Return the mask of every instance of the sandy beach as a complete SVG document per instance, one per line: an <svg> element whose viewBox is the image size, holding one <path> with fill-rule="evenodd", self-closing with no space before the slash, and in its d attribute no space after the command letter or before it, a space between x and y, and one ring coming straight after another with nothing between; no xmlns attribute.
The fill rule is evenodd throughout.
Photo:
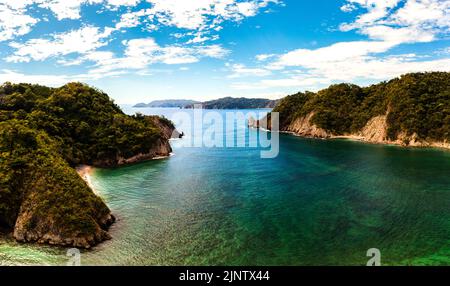
<svg viewBox="0 0 450 286"><path fill-rule="evenodd" d="M83 165L78 167L77 166L76 170L79 175L88 185L95 193L97 193L92 184L91 176L94 170L94 168L90 166L86 165Z"/></svg>

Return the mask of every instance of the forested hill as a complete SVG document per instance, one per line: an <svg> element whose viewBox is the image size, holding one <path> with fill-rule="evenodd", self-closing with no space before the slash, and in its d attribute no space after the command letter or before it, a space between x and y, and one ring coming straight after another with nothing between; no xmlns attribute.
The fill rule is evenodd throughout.
<svg viewBox="0 0 450 286"><path fill-rule="evenodd" d="M398 143L403 145L426 146L436 142L441 142L440 146L447 147L450 141L450 72L431 72L429 73L415 73L407 74L395 79L366 87L361 87L351 84L341 84L333 85L316 93L310 92L299 93L288 96L280 101L274 110L280 114L280 129L296 133L300 135L318 137L329 137L347 135L354 135L365 141L392 143Z"/></svg>
<svg viewBox="0 0 450 286"><path fill-rule="evenodd" d="M137 115L133 116L125 115L115 103L103 92L80 83L70 83L59 88L51 88L38 85L6 83L0 86L0 229L10 229L17 240L84 247L89 247L109 237L106 231L107 227L114 219L108 208L100 198L95 195L75 171L74 167L81 164L100 166L114 166L170 153L169 134L174 128L171 122L163 118Z"/></svg>
<svg viewBox="0 0 450 286"><path fill-rule="evenodd" d="M220 99L208 101L202 103L202 107L205 109L249 109L268 108L272 108L276 105L276 101L267 99L253 98L238 98L226 97ZM190 104L187 108L194 108Z"/></svg>

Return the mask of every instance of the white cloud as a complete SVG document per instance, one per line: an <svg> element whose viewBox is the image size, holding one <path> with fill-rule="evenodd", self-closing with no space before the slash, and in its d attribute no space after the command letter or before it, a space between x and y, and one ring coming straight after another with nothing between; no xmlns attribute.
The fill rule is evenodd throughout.
<svg viewBox="0 0 450 286"><path fill-rule="evenodd" d="M420 42L430 42L434 40L435 36L433 32L426 31L418 27L409 27L393 28L388 26L380 25L364 28L361 30L363 33L368 35L371 39L384 41L395 44L409 43Z"/></svg>
<svg viewBox="0 0 450 286"><path fill-rule="evenodd" d="M348 4L368 11L362 14L352 23L345 23L340 26L341 31L357 30L372 39L388 41L395 41L399 43L428 42L434 40L436 36L442 33L448 34L450 27L450 1L436 0L377 0L347 0Z"/></svg>
<svg viewBox="0 0 450 286"><path fill-rule="evenodd" d="M34 6L51 11L58 20L69 19L80 19L81 17L80 13L82 5L87 5L104 4L106 8L113 10L122 6L136 6L141 0L0 0L0 41L11 40L18 36L21 36L27 34L31 31L33 26L37 24L40 20L37 16L31 16L29 7L30 8Z"/></svg>
<svg viewBox="0 0 450 286"><path fill-rule="evenodd" d="M54 87L56 86L60 86L70 81L77 80L76 78L64 75L28 75L14 71L5 69L0 71L0 82L6 82L6 81L18 83L24 82L25 83L32 83L50 86Z"/></svg>
<svg viewBox="0 0 450 286"><path fill-rule="evenodd" d="M225 49L220 45L215 44L217 45L209 45L201 46L194 48L194 52L195 50L198 55L205 57L207 57L219 59L223 58L230 53L230 51L226 49Z"/></svg>
<svg viewBox="0 0 450 286"><path fill-rule="evenodd" d="M374 53L381 53L386 51L393 47L393 44L389 42L377 41L355 41L353 42L341 42L325 47L313 50L307 49L300 49L289 52L278 57L276 61L268 65L269 68L276 70L291 66L300 66L309 68L313 68L319 65L332 65L341 62L350 62Z"/></svg>
<svg viewBox="0 0 450 286"><path fill-rule="evenodd" d="M124 57L114 57L113 53L97 52L86 55L83 59L95 62L95 68L89 71L92 74L107 74L116 71L145 70L150 65L160 63L171 65L180 64L188 64L197 62L202 58L208 57L211 58L222 58L229 52L218 45L187 47L172 45L162 47L157 44L153 38L145 38L143 39L135 39L122 42L125 47Z"/></svg>
<svg viewBox="0 0 450 286"><path fill-rule="evenodd" d="M26 74L12 70L4 69L0 71L0 82L6 82L6 81L18 83L28 83L44 85L53 87L57 87L65 84L69 82L88 82L100 79L106 77L114 77L122 75L126 73L125 71L113 71L106 73L100 74L90 73L71 75L40 74Z"/></svg>
<svg viewBox="0 0 450 286"><path fill-rule="evenodd" d="M356 57L350 60L334 60L331 62L324 61L320 62L310 62L304 65L299 65L295 67L304 69L300 71L291 71L287 72L290 76L282 78L272 79L266 79L253 83L238 82L233 84L232 87L239 90L264 89L273 88L290 87L302 89L317 89L328 85L334 82L354 82L357 80L364 80L375 81L384 80L396 77L406 73L415 72L438 71L450 71L450 59L446 59L424 60L419 56L407 54L409 55L401 55L384 57L366 56Z"/></svg>
<svg viewBox="0 0 450 286"><path fill-rule="evenodd" d="M311 90L315 90L319 89L319 86L325 85L331 82L327 79L315 77L309 77L293 76L288 78L274 79L266 79L258 81L254 83L248 83L242 82L234 83L230 86L236 90L261 90L275 88L273 89L286 88L295 88Z"/></svg>
<svg viewBox="0 0 450 286"><path fill-rule="evenodd" d="M0 0L0 42L3 41L12 39L16 36L24 35L30 32L33 25L34 25L39 21L31 16L25 14L25 8L28 1L14 1Z"/></svg>
<svg viewBox="0 0 450 286"><path fill-rule="evenodd" d="M107 4L114 6L135 6L142 0L107 0Z"/></svg>
<svg viewBox="0 0 450 286"><path fill-rule="evenodd" d="M50 57L67 55L75 53L78 54L84 54L94 50L102 46L106 45L105 38L109 37L112 31L112 28L106 28L102 31L97 27L86 26L78 30L74 30L64 33L51 35L48 39L32 39L24 43L13 42L8 45L15 49L13 54L5 59L9 62L28 62L32 60L37 61L43 61Z"/></svg>
<svg viewBox="0 0 450 286"><path fill-rule="evenodd" d="M350 3L349 3L347 4L346 4L341 7L341 11L349 13L347 12L351 12L357 9L355 5Z"/></svg>
<svg viewBox="0 0 450 286"><path fill-rule="evenodd" d="M256 77L260 77L267 76L271 74L271 71L261 68L249 68L244 65L240 64L234 64L230 66L232 72L233 73L227 77L230 78L240 78L250 76Z"/></svg>
<svg viewBox="0 0 450 286"><path fill-rule="evenodd" d="M48 9L52 11L59 20L66 19L80 19L80 9L81 5L86 4L90 4L99 3L103 0L40 0L34 0L33 2L37 3L40 8Z"/></svg>
<svg viewBox="0 0 450 286"><path fill-rule="evenodd" d="M317 88L336 82L374 81L387 79L411 72L434 71L450 71L450 58L424 58L413 54L403 55L387 55L393 48L402 44L435 41L442 35L447 35L450 30L450 1L429 0L348 0L341 10L348 12L358 9L365 10L353 22L340 25L341 31L357 30L361 34L365 35L370 39L362 41L340 42L317 49L299 49L278 55L260 55L256 57L257 61L265 63L264 68L278 73L275 79L265 79L255 82L238 82L233 84L234 89L259 89L292 87L301 88Z"/></svg>
<svg viewBox="0 0 450 286"><path fill-rule="evenodd" d="M121 17L120 21L112 28L99 28L87 26L74 30L46 35L23 42L16 40L7 44L13 51L3 59L11 63L39 61L55 58L58 64L65 66L78 66L88 61L96 64L92 72L98 74L121 70L144 69L153 63L176 64L186 64L198 62L202 58L222 58L230 52L219 45L203 44L208 41L216 41L219 37L217 32L221 30L223 22L228 21L238 22L245 18L254 16L270 4L280 4L281 0L122 0L20 0L14 1L0 0L0 41L12 40L19 36L29 33L36 24L41 20L49 21L45 12L41 16L36 7L51 11L57 20L69 19L74 20L81 19L82 6L93 5L99 5L100 12L106 9L116 11L123 6L130 7ZM182 45L167 45L163 47L158 46L153 40L136 39L127 41L122 56L117 56L110 52L99 52L98 48L108 45L111 34L116 31L138 26L147 30L156 30L161 26L171 26L182 29L181 38L191 38ZM135 11L131 8L141 2L146 2L150 4L150 8Z"/></svg>
<svg viewBox="0 0 450 286"><path fill-rule="evenodd" d="M25 0L25 1L37 3L39 7L50 10L54 13L58 20L67 19L80 19L80 12L82 5L105 4L107 8L114 10L118 7L123 6L134 6L138 4L141 0Z"/></svg>
<svg viewBox="0 0 450 286"><path fill-rule="evenodd" d="M265 61L274 57L276 57L276 55L274 54L259 54L261 55L257 55L255 58L259 61Z"/></svg>
<svg viewBox="0 0 450 286"><path fill-rule="evenodd" d="M188 43L198 43L217 38L207 36L208 34L222 30L221 24L225 21L233 21L237 22L247 17L255 16L261 9L266 7L271 3L277 4L282 2L279 0L246 0L244 1L236 0L145 0L151 4L151 8L144 9L123 14L120 21L116 27L119 28L136 27L147 21L153 23L157 26L161 25L177 27L177 28L198 31Z"/></svg>

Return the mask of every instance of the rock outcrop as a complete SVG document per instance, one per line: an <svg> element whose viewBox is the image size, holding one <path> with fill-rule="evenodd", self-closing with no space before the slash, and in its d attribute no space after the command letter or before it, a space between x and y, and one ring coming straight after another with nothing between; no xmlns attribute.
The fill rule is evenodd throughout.
<svg viewBox="0 0 450 286"><path fill-rule="evenodd" d="M296 119L291 123L285 126L280 126L280 132L284 132L303 137L311 138L330 139L349 139L378 144L387 144L414 147L434 147L450 149L450 142L445 141L441 142L433 141L420 140L416 134L408 135L403 132L399 134L395 140L389 140L387 129L388 131L387 115L376 116L369 120L367 124L358 132L340 135L337 135L327 131L319 127L311 121L315 113L310 113L306 116L300 117ZM249 127L256 128L260 128L260 121L250 118L249 121ZM266 125L270 126L270 123Z"/></svg>
<svg viewBox="0 0 450 286"><path fill-rule="evenodd" d="M450 72L425 72L423 73L409 73L393 79L364 87L349 83L332 84L328 87L316 92L299 92L285 97L279 101L273 112L278 113L279 131L288 132L301 136L319 138L346 138L381 144L394 144L404 146L449 148L450 134ZM260 122L250 120L249 125L259 128ZM270 121L271 114L261 121Z"/></svg>
<svg viewBox="0 0 450 286"><path fill-rule="evenodd" d="M103 217L98 218L94 230L88 233L76 232L67 233L63 226L56 224L50 217L35 216L34 208L27 202L22 205L21 210L16 222L13 233L13 237L20 242L33 242L41 244L45 244L65 246L71 246L81 248L90 248L95 245L111 238L110 234L107 231L110 226L114 223L115 217L110 213L105 214ZM31 222L35 225L30 228L30 222Z"/></svg>
<svg viewBox="0 0 450 286"><path fill-rule="evenodd" d="M318 138L331 138L329 137L333 136L323 129L318 127L317 125L311 123L311 119L314 115L314 113L311 113L307 115L308 116L298 118L292 123L284 128L283 129L282 131L289 132L296 134L300 136Z"/></svg>
<svg viewBox="0 0 450 286"><path fill-rule="evenodd" d="M161 138L157 139L154 143L152 147L146 152L136 154L130 157L126 157L118 155L112 158L109 158L105 160L100 160L94 161L92 165L95 167L100 167L107 168L120 166L137 163L157 158L166 157L170 156L172 149L168 139L177 138L181 138L182 134L177 131L171 122L164 118L157 116L148 116L148 119L159 129L161 134Z"/></svg>

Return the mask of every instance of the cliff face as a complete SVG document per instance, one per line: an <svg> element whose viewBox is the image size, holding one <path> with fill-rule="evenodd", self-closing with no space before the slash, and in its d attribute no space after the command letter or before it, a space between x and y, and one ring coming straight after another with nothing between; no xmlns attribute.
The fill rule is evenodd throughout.
<svg viewBox="0 0 450 286"><path fill-rule="evenodd" d="M20 211L15 224L13 232L13 236L17 241L24 242L33 242L43 244L47 244L65 246L72 246L80 248L89 248L95 245L111 238L107 231L109 226L116 220L105 205L100 206L95 210L103 213L87 217L88 222L92 224L88 230L67 229L66 223L59 221L58 217L48 215L43 216L40 208L36 206L36 200L39 195L31 190L26 196L21 206Z"/></svg>
<svg viewBox="0 0 450 286"><path fill-rule="evenodd" d="M377 116L369 120L369 121L363 129L355 135L362 138L362 140L369 142L377 143L381 143L389 141L387 135L387 127L388 129L387 120L387 116L381 115L383 116Z"/></svg>
<svg viewBox="0 0 450 286"><path fill-rule="evenodd" d="M280 131L293 134L301 137L327 139L352 139L370 143L383 144L388 144L413 147L433 147L446 148L450 149L450 142L446 141L440 141L420 140L416 133L408 136L405 132L399 133L396 139L392 140L388 138L388 130L387 115L376 116L369 120L367 124L359 131L352 133L348 133L341 135L334 134L319 127L311 121L315 113L311 113L306 116L297 118L291 123L284 126L280 126ZM255 128L259 128L259 121L251 119L249 122L249 127Z"/></svg>
<svg viewBox="0 0 450 286"><path fill-rule="evenodd" d="M311 119L314 115L314 113L311 113L304 117L300 117L296 119L290 124L284 127L281 131L291 132L298 135L307 137L322 138L328 138L332 136L331 134L320 128L314 124L311 123Z"/></svg>

